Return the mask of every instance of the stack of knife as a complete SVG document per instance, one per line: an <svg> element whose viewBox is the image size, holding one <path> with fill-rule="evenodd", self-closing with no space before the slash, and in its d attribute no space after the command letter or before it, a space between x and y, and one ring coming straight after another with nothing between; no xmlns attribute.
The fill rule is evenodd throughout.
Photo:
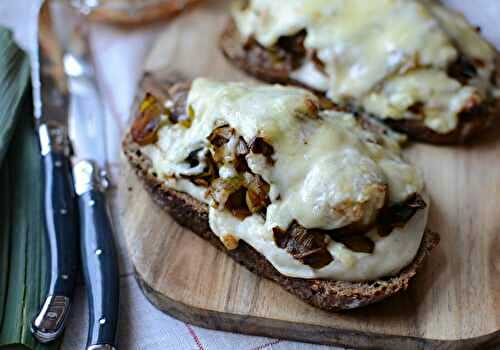
<svg viewBox="0 0 500 350"><path fill-rule="evenodd" d="M89 43L88 28L84 17L75 14L69 1L55 1L46 0L39 13L38 56L32 59L33 69L32 80L34 99L35 123L39 136L45 188L45 222L50 251L50 280L47 296L31 326L33 335L42 343L54 341L60 336L65 326L80 264L83 271L88 298L89 312L89 327L87 350L116 350L116 331L118 320L119 286L119 276L111 222L107 208L105 192L107 188L104 108L99 93Z"/></svg>

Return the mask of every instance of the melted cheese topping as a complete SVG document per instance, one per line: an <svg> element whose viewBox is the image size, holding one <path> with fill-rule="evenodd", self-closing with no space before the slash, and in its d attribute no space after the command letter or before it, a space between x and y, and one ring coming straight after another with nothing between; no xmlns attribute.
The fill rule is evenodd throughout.
<svg viewBox="0 0 500 350"><path fill-rule="evenodd" d="M305 60L303 67L292 73L293 78L317 89L327 91L327 96L338 103L349 103L354 100L368 111L384 118L416 118L407 111L409 101L423 102L424 122L429 128L441 133L446 133L457 127L458 115L467 103L478 96L486 97L487 89L491 88L490 77L495 68L495 50L459 15L432 1L422 0L294 0L283 1L250 0L248 7L242 10L240 6L235 6L233 13L238 28L242 35L247 37L254 36L259 43L269 47L275 44L280 37L293 35L304 29L308 32L304 44L307 49L314 52L324 65L324 72L320 72L309 60ZM446 76L446 68L459 57L458 49L469 58L481 60L485 65L479 69L479 75L466 87ZM419 86L438 86L418 91ZM421 79L417 88L415 78ZM441 74L430 74L438 70Z"/></svg>
<svg viewBox="0 0 500 350"><path fill-rule="evenodd" d="M250 153L247 157L247 164L253 172L260 175L271 185L270 194L271 203L267 209L266 219L257 214L240 220L227 211L210 206L209 221L211 229L224 242L230 242L232 249L237 240L242 239L266 257L278 271L287 276L306 278L322 277L343 280L369 280L396 273L408 264L416 256L426 224L427 209L419 211L404 228L394 230L387 238L378 237L375 232L370 233L375 242L375 250L372 254L356 253L331 240L328 247L335 259L322 269L314 269L296 260L285 250L276 246L272 228L279 227L286 229L295 219L305 228L336 229L358 221L371 222L387 199L391 203L401 202L413 193L422 193L423 181L418 171L401 158L398 143L390 138L363 130L351 114L329 111L317 112L313 107L319 103L314 95L302 89L239 83L222 83L199 78L193 82L187 102L195 116L190 129L177 124L165 126L159 130L157 143L142 147L142 151L152 159L154 171L165 178L167 186L183 191L208 204L212 204L204 188L198 187L185 180L179 179L179 175L194 173L185 160L192 151L208 146L207 138L215 127L229 123L248 144L256 136L262 137L273 146L275 165L270 165L263 156ZM220 177L232 177L235 169L225 165L219 172Z"/></svg>
<svg viewBox="0 0 500 350"><path fill-rule="evenodd" d="M413 71L401 76L396 76L387 80L380 91L371 93L361 100L365 109L378 116L386 116L394 119L415 118L407 109L423 101L422 109L426 116L424 121L427 127L437 131L447 132L456 128L458 121L457 116L470 101L477 101L481 99L476 88L469 86L463 86L457 81L449 78L443 71L432 69L421 69Z"/></svg>

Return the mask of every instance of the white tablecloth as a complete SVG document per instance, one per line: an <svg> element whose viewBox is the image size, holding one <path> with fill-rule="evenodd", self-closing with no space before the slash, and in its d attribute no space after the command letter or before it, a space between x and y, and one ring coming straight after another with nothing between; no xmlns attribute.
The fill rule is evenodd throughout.
<svg viewBox="0 0 500 350"><path fill-rule="evenodd" d="M118 338L119 350L176 350L180 349L205 350L303 350L307 349L318 350L334 348L265 338L254 337L207 330L178 321L160 312L147 302L134 280L130 263L127 258L124 243L117 226L117 238L120 254L121 280L120 320ZM107 111L106 122L106 130L108 146L108 159L113 178L119 175L118 161L119 157L120 138L126 125L135 87L142 71L142 64L157 35L162 29L161 24L131 31L126 31L103 25L94 25L91 32L92 44L99 78L100 88L105 98ZM32 51L36 46L36 15L40 0L2 0L0 4L0 24L14 29L17 40L27 51ZM500 0L477 0L473 1L447 0L443 2L466 13L472 22L481 26L487 38L500 48L500 33L497 22L500 17ZM62 346L63 350L72 350L83 349L86 340L87 324L86 296L81 282L76 291L72 312ZM113 203L112 209L116 215L122 208L120 203Z"/></svg>

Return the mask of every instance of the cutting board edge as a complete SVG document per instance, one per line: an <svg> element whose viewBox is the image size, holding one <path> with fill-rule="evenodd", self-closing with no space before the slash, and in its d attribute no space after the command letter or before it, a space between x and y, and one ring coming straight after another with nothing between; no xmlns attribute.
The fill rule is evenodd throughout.
<svg viewBox="0 0 500 350"><path fill-rule="evenodd" d="M405 349L448 350L470 350L468 349L494 350L496 346L500 346L500 330L474 338L451 340L442 340L384 334L329 327L311 324L297 323L254 316L236 314L205 309L190 305L170 297L157 291L142 278L134 265L134 276L142 292L155 308L183 322L204 328L250 335L276 338L302 342L306 339L313 343L333 346L354 347L361 349L374 349L397 350Z"/></svg>

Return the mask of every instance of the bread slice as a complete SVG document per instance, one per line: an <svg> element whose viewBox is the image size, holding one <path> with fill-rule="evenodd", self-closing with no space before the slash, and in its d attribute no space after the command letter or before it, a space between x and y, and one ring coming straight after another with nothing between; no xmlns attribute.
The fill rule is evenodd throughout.
<svg viewBox="0 0 500 350"><path fill-rule="evenodd" d="M382 121L397 131L405 133L413 140L437 144L457 144L464 143L483 133L492 126L493 122L500 113L500 99L494 99L460 116L459 124L454 131L444 134L438 133L424 125L423 121L415 120L405 120L385 119ZM244 41L239 32L233 19L230 19L221 35L219 45L226 58L238 68L259 79L266 82L296 85L307 88L319 94L321 93L289 77L290 70L284 65L272 59L266 49L261 47L253 48L251 53L244 48ZM500 58L497 62L498 71L500 72Z"/></svg>
<svg viewBox="0 0 500 350"><path fill-rule="evenodd" d="M168 188L164 184L152 170L152 163L141 151L139 145L133 141L132 135L128 132L123 141L123 151L130 164L155 202L168 213L180 224L206 240L219 249L224 251L235 260L253 272L275 282L293 294L310 304L328 311L336 311L356 308L376 302L407 289L410 281L424 261L424 259L439 242L439 235L430 231L426 231L417 255L411 264L402 270L398 275L368 282L352 282L317 279L304 279L287 277L278 272L263 256L245 242L241 241L235 250L227 250L220 240L210 229L208 219L208 206L187 194ZM174 84L170 78L160 83L150 75L143 80L145 90L161 96L173 91L177 93L185 91L189 84L184 83Z"/></svg>
<svg viewBox="0 0 500 350"><path fill-rule="evenodd" d="M104 22L122 26L134 26L146 24L168 18L177 14L186 8L200 1L201 0L185 0L181 1L177 0L150 1L138 0L133 1L115 0L104 0L98 7L93 8L89 16L91 20L99 22Z"/></svg>

